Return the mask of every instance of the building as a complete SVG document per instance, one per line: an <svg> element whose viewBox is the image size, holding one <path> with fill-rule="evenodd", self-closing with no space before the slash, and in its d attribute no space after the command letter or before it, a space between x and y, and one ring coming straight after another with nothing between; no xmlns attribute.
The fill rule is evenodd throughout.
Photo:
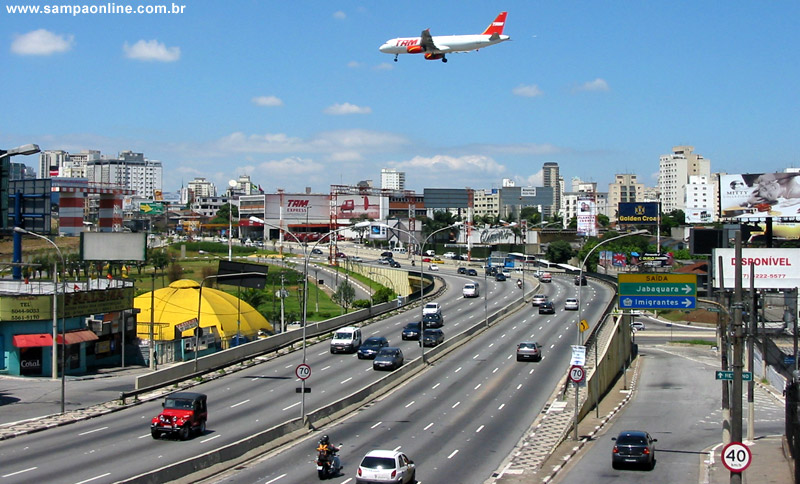
<svg viewBox="0 0 800 484"><path fill-rule="evenodd" d="M689 177L689 182L686 186L685 193L684 210L686 223L710 223L717 220L716 205L716 184L711 182L708 177L693 175Z"/></svg>
<svg viewBox="0 0 800 484"><path fill-rule="evenodd" d="M484 217L488 216L495 217L499 216L500 190L496 189L486 189L482 190L478 189L473 191L473 211L474 217Z"/></svg>
<svg viewBox="0 0 800 484"><path fill-rule="evenodd" d="M34 170L23 163L10 162L9 165L10 170L9 175L9 180L17 180L34 179L36 178L36 174Z"/></svg>
<svg viewBox="0 0 800 484"><path fill-rule="evenodd" d="M554 162L546 162L543 166L543 187L551 187L553 190L553 203L548 208L543 207L543 212L547 217L551 217L558 212L561 206L561 194L563 191L562 185L563 181L560 176L558 163Z"/></svg>
<svg viewBox="0 0 800 484"><path fill-rule="evenodd" d="M710 180L711 175L710 168L710 161L700 155L693 153L694 147L690 146L674 146L671 154L660 156L658 186L660 192L661 212L668 213L677 209L685 210L686 188L690 176L700 176Z"/></svg>
<svg viewBox="0 0 800 484"><path fill-rule="evenodd" d="M396 190L401 191L405 190L405 172L398 171L394 169L381 169L381 188L387 190Z"/></svg>
<svg viewBox="0 0 800 484"><path fill-rule="evenodd" d="M608 202L610 215L609 216L611 222L616 222L617 218L617 208L620 203L627 203L642 202L644 195L644 184L638 183L636 174L616 174L613 182L608 185Z"/></svg>
<svg viewBox="0 0 800 484"><path fill-rule="evenodd" d="M229 204L229 199L226 197L210 196L208 197L195 197L191 207L192 211L202 216L202 217L211 218L215 217L217 213L223 205ZM232 205L236 205L236 200L230 200Z"/></svg>
<svg viewBox="0 0 800 484"><path fill-rule="evenodd" d="M70 156L68 152L61 150L46 150L39 153L39 165L38 170L39 178L48 178L60 176L60 169L69 158Z"/></svg>
<svg viewBox="0 0 800 484"><path fill-rule="evenodd" d="M134 191L139 196L150 199L154 199L156 191L162 191L162 165L160 161L150 160L144 157L143 153L136 153L129 151L122 151L116 159L106 158L91 160L86 163L86 177L90 183L115 184Z"/></svg>
<svg viewBox="0 0 800 484"><path fill-rule="evenodd" d="M191 192L189 198L184 201L182 196L182 203L191 203L195 198L217 197L217 189L213 183L202 177L196 177L195 179L187 183L187 187Z"/></svg>
<svg viewBox="0 0 800 484"><path fill-rule="evenodd" d="M83 150L79 153L70 153L68 157L61 166L60 172L59 176L70 178L86 178L86 167L88 162L102 159L102 156L99 150Z"/></svg>

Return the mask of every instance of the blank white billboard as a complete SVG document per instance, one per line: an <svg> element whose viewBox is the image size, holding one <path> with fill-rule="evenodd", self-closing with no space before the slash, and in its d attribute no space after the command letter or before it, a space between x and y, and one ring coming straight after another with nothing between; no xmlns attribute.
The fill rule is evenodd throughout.
<svg viewBox="0 0 800 484"><path fill-rule="evenodd" d="M146 261L146 233L106 232L81 232L81 256L83 260L106 261Z"/></svg>

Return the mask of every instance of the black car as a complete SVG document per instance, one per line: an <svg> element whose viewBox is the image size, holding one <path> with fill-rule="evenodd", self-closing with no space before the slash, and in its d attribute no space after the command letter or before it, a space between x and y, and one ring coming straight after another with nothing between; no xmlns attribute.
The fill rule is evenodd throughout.
<svg viewBox="0 0 800 484"><path fill-rule="evenodd" d="M393 370L402 366L404 362L403 354L400 348L394 347L383 347L373 360L373 370L382 370L386 369Z"/></svg>
<svg viewBox="0 0 800 484"><path fill-rule="evenodd" d="M420 332L420 327L421 323L417 321L408 323L402 330L402 340L419 340Z"/></svg>
<svg viewBox="0 0 800 484"><path fill-rule="evenodd" d="M652 438L649 433L642 431L622 431L616 438L612 438L615 442L612 452L612 468L618 469L625 464L643 465L648 469L652 470L655 465L655 443L657 439Z"/></svg>
<svg viewBox="0 0 800 484"><path fill-rule="evenodd" d="M467 271L465 267L460 267L457 269L457 273L460 274L466 274Z"/></svg>
<svg viewBox="0 0 800 484"><path fill-rule="evenodd" d="M390 259L389 262L389 266L393 268L399 268L401 267L400 263L399 263L393 259Z"/></svg>
<svg viewBox="0 0 800 484"><path fill-rule="evenodd" d="M469 276L477 276L478 274L476 270L476 269L471 268L466 270L466 275Z"/></svg>
<svg viewBox="0 0 800 484"><path fill-rule="evenodd" d="M430 347L436 346L444 342L445 337L443 331L440 329L428 329L426 328L423 333L423 346Z"/></svg>
<svg viewBox="0 0 800 484"><path fill-rule="evenodd" d="M388 258L393 258L393 252L391 251L385 251L381 253L381 257Z"/></svg>
<svg viewBox="0 0 800 484"><path fill-rule="evenodd" d="M587 285L587 279L585 275L576 275L574 279L574 285L579 286L577 285L583 286Z"/></svg>
<svg viewBox="0 0 800 484"><path fill-rule="evenodd" d="M539 314L555 314L555 311L553 303L549 301L546 301L540 304L539 305L538 310Z"/></svg>
<svg viewBox="0 0 800 484"><path fill-rule="evenodd" d="M373 336L368 338L362 343L357 352L358 359L374 359L381 348L389 346L388 340L384 337Z"/></svg>
<svg viewBox="0 0 800 484"><path fill-rule="evenodd" d="M443 316L441 312L436 313L428 313L423 316L424 326L426 328L441 328L444 324Z"/></svg>
<svg viewBox="0 0 800 484"><path fill-rule="evenodd" d="M500 282L502 281L506 281L506 277L502 272L498 272L495 277L496 281Z"/></svg>
<svg viewBox="0 0 800 484"><path fill-rule="evenodd" d="M323 252L322 250L318 248L313 248L311 252L312 254L321 255L323 254Z"/></svg>

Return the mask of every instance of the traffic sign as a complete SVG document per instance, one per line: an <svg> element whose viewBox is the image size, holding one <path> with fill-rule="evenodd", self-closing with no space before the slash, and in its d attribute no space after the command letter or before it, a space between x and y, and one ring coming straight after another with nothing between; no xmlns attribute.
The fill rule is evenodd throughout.
<svg viewBox="0 0 800 484"><path fill-rule="evenodd" d="M578 345L572 345L572 352L571 365L576 366L585 366L585 359L586 347Z"/></svg>
<svg viewBox="0 0 800 484"><path fill-rule="evenodd" d="M299 365L298 365L295 372L297 377L302 380L305 380L310 377L311 371L311 370L310 366L304 363Z"/></svg>
<svg viewBox="0 0 800 484"><path fill-rule="evenodd" d="M723 448L721 455L723 463L728 470L735 473L740 473L747 469L752 460L752 455L749 447L742 443L738 442L731 442Z"/></svg>
<svg viewBox="0 0 800 484"><path fill-rule="evenodd" d="M585 377L585 371L583 367L578 365L573 365L570 369L569 376L570 380L575 383L579 383L583 381Z"/></svg>
<svg viewBox="0 0 800 484"><path fill-rule="evenodd" d="M692 309L696 308L697 284L697 277L693 274L618 274L618 281L620 304L620 308L627 309Z"/></svg>
<svg viewBox="0 0 800 484"><path fill-rule="evenodd" d="M588 322L584 319L582 319L579 324L579 326L580 332L584 332L589 329L589 327Z"/></svg>
<svg viewBox="0 0 800 484"><path fill-rule="evenodd" d="M193 318L191 319L181 323L176 324L176 329L181 333L187 330L195 328L198 326L198 322L197 318Z"/></svg>
<svg viewBox="0 0 800 484"><path fill-rule="evenodd" d="M734 371L723 371L719 370L715 372L715 380L734 380ZM752 372L742 372L742 381L752 381Z"/></svg>

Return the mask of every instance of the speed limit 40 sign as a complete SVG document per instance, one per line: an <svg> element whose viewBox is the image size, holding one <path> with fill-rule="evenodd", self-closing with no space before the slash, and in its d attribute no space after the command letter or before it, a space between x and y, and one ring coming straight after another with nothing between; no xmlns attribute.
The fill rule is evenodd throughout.
<svg viewBox="0 0 800 484"><path fill-rule="evenodd" d="M745 444L738 442L731 442L723 448L721 456L724 465L730 472L740 473L747 469L750 464L752 459L752 455L749 448Z"/></svg>

